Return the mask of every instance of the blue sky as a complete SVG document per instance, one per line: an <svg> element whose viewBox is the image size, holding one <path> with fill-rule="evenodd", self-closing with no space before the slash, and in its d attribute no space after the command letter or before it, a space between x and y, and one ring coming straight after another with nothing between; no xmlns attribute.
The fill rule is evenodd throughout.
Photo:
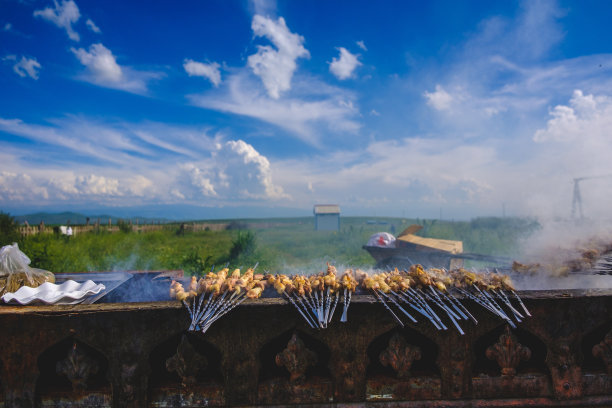
<svg viewBox="0 0 612 408"><path fill-rule="evenodd" d="M338 203L345 214L457 218L502 214L567 217L571 209L573 178L612 175L612 29L612 9L608 1L425 1L261 1L125 2L0 0L0 208L15 213L42 210L159 206L160 215L178 203L219 210L239 208L245 218L264 208L292 208L309 215L315 203ZM589 179L581 183L585 215L608 215L612 178Z"/></svg>

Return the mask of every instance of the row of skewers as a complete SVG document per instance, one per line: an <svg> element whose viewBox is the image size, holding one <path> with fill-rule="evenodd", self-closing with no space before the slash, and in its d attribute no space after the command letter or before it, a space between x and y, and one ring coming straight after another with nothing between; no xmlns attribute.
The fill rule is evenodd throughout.
<svg viewBox="0 0 612 408"><path fill-rule="evenodd" d="M427 319L437 330L447 330L446 317L461 334L465 334L459 323L463 320L471 320L475 325L479 321L468 311L461 298L471 300L505 321L513 328L527 316L532 316L516 292L508 276L496 273L479 273L466 270L462 268L450 271L440 268L433 268L426 270L420 265L412 265L408 270L383 272L366 277L362 283L363 287L372 292L403 328L404 323L393 310L392 305L413 323L417 323L417 319L406 309L412 310ZM515 305L510 301L515 299Z"/></svg>
<svg viewBox="0 0 612 408"><path fill-rule="evenodd" d="M341 296L343 300L343 310L340 321L346 323L348 310L352 295L358 287L358 283L351 269L347 269L338 280L336 268L328 263L326 272L308 276L298 275L291 277L284 275L268 275L267 280L279 294L285 297L301 314L311 328L326 328L331 321Z"/></svg>
<svg viewBox="0 0 612 408"><path fill-rule="evenodd" d="M215 274L214 266L207 275L199 279L193 275L186 291L180 282L172 281L170 289L170 297L182 301L189 313L191 320L189 331L200 331L204 334L214 322L241 304L244 300L259 298L265 289L266 283L262 274L254 274L256 267L247 269L243 275L239 269L234 269L229 275L229 268L225 267Z"/></svg>
<svg viewBox="0 0 612 408"><path fill-rule="evenodd" d="M172 281L169 295L183 302L191 317L190 331L206 331L215 321L235 308L245 300L259 298L268 285L293 305L311 328L324 329L330 324L340 300L342 304L341 322L348 321L348 310L352 295L359 287L372 293L402 327L404 323L398 315L403 315L413 323L418 323L417 318L424 318L439 330L448 330L449 322L462 334L465 334L459 322L471 320L476 325L478 321L462 302L469 299L503 320L513 328L527 316L531 315L513 287L509 277L498 273L479 273L462 269L449 271L439 268L424 269L421 265L413 265L407 270L395 270L368 275L364 271L348 269L339 275L335 267L328 264L326 271L309 276L276 274L254 274L255 267L247 269L243 275L238 268L230 273L227 267L216 273L212 271L200 279L193 277L186 291L180 282Z"/></svg>

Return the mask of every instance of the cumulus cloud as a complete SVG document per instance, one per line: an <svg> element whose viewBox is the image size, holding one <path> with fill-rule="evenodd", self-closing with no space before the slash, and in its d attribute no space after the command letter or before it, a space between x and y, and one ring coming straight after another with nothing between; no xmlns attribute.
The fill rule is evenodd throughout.
<svg viewBox="0 0 612 408"><path fill-rule="evenodd" d="M206 63L199 62L189 59L185 59L183 66L185 70L189 76L198 76L206 78L216 87L221 83L220 65L216 62Z"/></svg>
<svg viewBox="0 0 612 408"><path fill-rule="evenodd" d="M331 63L329 68L332 73L337 79L344 80L352 77L356 68L362 64L358 59L358 55L352 54L346 49L340 46L338 49L340 53L338 58L334 57Z"/></svg>
<svg viewBox="0 0 612 408"><path fill-rule="evenodd" d="M546 142L550 141L559 142L583 142L596 139L602 141L610 139L610 129L612 129L612 98L605 96L586 95L580 90L575 90L572 97L569 102L569 105L558 105L549 113L552 117L548 122L546 128L537 130L534 136L535 142Z"/></svg>
<svg viewBox="0 0 612 408"><path fill-rule="evenodd" d="M96 80L104 82L113 82L117 83L123 79L123 73L121 68L117 63L115 58L111 51L102 44L98 43L90 46L89 51L82 48L76 49L71 47L71 50L83 65L87 67L91 72Z"/></svg>
<svg viewBox="0 0 612 408"><path fill-rule="evenodd" d="M275 200L287 197L280 186L275 185L272 180L272 171L268 159L255 150L253 146L241 140L231 140L218 144L209 161L198 163L188 163L182 166L183 171L178 183L179 187L172 193L178 197L219 199L228 200Z"/></svg>
<svg viewBox="0 0 612 408"><path fill-rule="evenodd" d="M140 71L133 70L129 68L120 66L112 52L101 43L90 45L89 50L81 48L77 49L73 47L71 50L77 58L87 69L87 73L80 78L86 81L98 85L135 93L146 93L147 89L147 81L161 77L159 73Z"/></svg>
<svg viewBox="0 0 612 408"><path fill-rule="evenodd" d="M365 51L367 51L367 48L364 42L365 41L357 41L356 43L359 47L360 48Z"/></svg>
<svg viewBox="0 0 612 408"><path fill-rule="evenodd" d="M41 68L41 66L35 58L27 58L23 55L20 60L12 67L15 73L22 77L29 77L36 80L39 78L39 71Z"/></svg>
<svg viewBox="0 0 612 408"><path fill-rule="evenodd" d="M31 174L0 171L0 202L17 202L42 200L53 202L68 200L74 200L78 202L103 199L126 198L139 198L154 193L154 186L152 181L144 176L138 175L121 178L110 177L95 174L77 175L71 171L51 172L53 173L35 171Z"/></svg>
<svg viewBox="0 0 612 408"><path fill-rule="evenodd" d="M87 27L88 27L92 32L100 34L101 32L100 28L90 19L87 19L86 22Z"/></svg>
<svg viewBox="0 0 612 408"><path fill-rule="evenodd" d="M20 174L4 171L0 171L0 202L16 202L27 201L33 199L41 199L45 200L49 198L49 195L46 188L40 185L30 176L26 174Z"/></svg>
<svg viewBox="0 0 612 408"><path fill-rule="evenodd" d="M271 98L278 99L281 93L290 89L293 75L297 68L296 59L301 58L309 58L310 54L303 45L304 41L303 37L290 31L287 26L284 19L280 17L276 20L259 15L255 15L252 22L252 29L256 37L265 37L276 47L259 45L257 53L248 57L248 65L256 75L260 77L268 93Z"/></svg>
<svg viewBox="0 0 612 408"><path fill-rule="evenodd" d="M65 29L67 34L71 40L76 41L80 40L79 34L73 30L72 25L78 21L80 17L80 13L76 3L72 0L63 0L59 4L57 0L54 0L54 6L34 11L34 16L42 18L52 23L58 27Z"/></svg>
<svg viewBox="0 0 612 408"><path fill-rule="evenodd" d="M427 100L427 104L438 110L449 110L453 102L453 97L447 92L438 84L433 92L424 91L424 96Z"/></svg>

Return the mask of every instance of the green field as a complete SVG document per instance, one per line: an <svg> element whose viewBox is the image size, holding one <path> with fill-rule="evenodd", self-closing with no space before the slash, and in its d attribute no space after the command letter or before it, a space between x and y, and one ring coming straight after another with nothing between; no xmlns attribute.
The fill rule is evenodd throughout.
<svg viewBox="0 0 612 408"><path fill-rule="evenodd" d="M189 273L201 273L210 269L211 265L221 265L227 262L236 267L247 267L259 262L260 269L275 272L314 271L323 269L326 261L338 265L372 267L375 261L362 247L373 233L384 231L397 234L412 223L425 226L418 235L464 241L464 251L492 255L514 256L523 240L540 227L533 219L515 218L478 218L471 221L449 221L370 217L342 217L340 231L314 231L312 217L261 220L234 220L231 228L219 231L180 232L178 224L166 224L156 231L139 233L123 227L121 232L108 232L104 230L79 234L70 238L57 234L35 234L20 238L11 228L17 223L0 222L0 244L4 245L16 241L23 252L30 257L33 266L57 273L73 272L125 270L165 270L182 269ZM12 217L0 213L3 218Z"/></svg>

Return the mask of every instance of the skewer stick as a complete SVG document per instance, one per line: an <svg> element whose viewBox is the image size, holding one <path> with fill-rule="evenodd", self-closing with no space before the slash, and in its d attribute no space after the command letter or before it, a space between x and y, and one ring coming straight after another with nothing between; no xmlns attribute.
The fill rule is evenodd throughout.
<svg viewBox="0 0 612 408"><path fill-rule="evenodd" d="M398 321L402 328L403 326L404 328L404 324L399 318L385 302L378 292L379 291L373 290L372 290L376 296L390 313L392 314L394 318Z"/></svg>
<svg viewBox="0 0 612 408"><path fill-rule="evenodd" d="M205 333L212 324L213 323L221 317L226 314L247 299L246 297L242 297L242 298L236 300L234 304L227 308L221 313L213 317L215 318L210 319L207 321L202 329L202 333Z"/></svg>
<svg viewBox="0 0 612 408"><path fill-rule="evenodd" d="M443 330L447 330L448 329L445 324L444 324L440 318L430 306L427 302L417 291L412 288L407 289L425 308L428 312L438 323Z"/></svg>
<svg viewBox="0 0 612 408"><path fill-rule="evenodd" d="M486 296L480 292L482 296L476 296L467 291L464 290L464 294L465 293L478 303L507 322L512 328L516 328L516 326L512 320L503 312L493 306ZM480 290L476 286L476 289Z"/></svg>
<svg viewBox="0 0 612 408"><path fill-rule="evenodd" d="M328 327L327 326L329 319L330 308L331 304L330 287L327 287L326 294L326 300L324 318L324 327Z"/></svg>
<svg viewBox="0 0 612 408"><path fill-rule="evenodd" d="M462 336L465 334L457 322L460 318L439 299L434 292L434 296L431 296L423 292L424 295L431 300L446 313L451 321L455 326Z"/></svg>
<svg viewBox="0 0 612 408"><path fill-rule="evenodd" d="M352 292L349 290L345 288L343 302L344 302L343 309L343 313L340 320L342 322L347 322L347 316L349 305L350 305L351 297ZM348 293L348 299L347 296L347 291Z"/></svg>
<svg viewBox="0 0 612 408"><path fill-rule="evenodd" d="M430 320L431 323L439 330L445 330L444 325L440 321L439 317L428 306L421 298L412 292L405 291L401 292L401 296L405 298L405 299L414 309L418 311Z"/></svg>
<svg viewBox="0 0 612 408"><path fill-rule="evenodd" d="M308 316L312 321L316 321L316 315L312 316L311 315L312 310L309 309L307 303L307 299L305 296L301 296L294 293L295 296L298 301ZM302 299L302 298L306 300L306 304Z"/></svg>
<svg viewBox="0 0 612 408"><path fill-rule="evenodd" d="M443 303L437 298L426 293L420 289L419 288L419 292L427 299L430 300L448 314L450 314L453 318L457 319L461 318L458 316Z"/></svg>
<svg viewBox="0 0 612 408"><path fill-rule="evenodd" d="M309 318L305 315L301 309L293 299L293 298L288 295L284 290L283 293L283 294L289 301L299 312L304 318L307 322L311 328L315 328L316 326L312 324Z"/></svg>
<svg viewBox="0 0 612 408"><path fill-rule="evenodd" d="M474 323L474 324L478 324L478 323L477 319L473 316L461 302L461 301L451 294L449 293L446 295L459 306L469 317Z"/></svg>
<svg viewBox="0 0 612 408"><path fill-rule="evenodd" d="M410 298L408 293L402 292L395 292L391 290L390 292L395 295L398 299L402 300L415 310L427 318L439 331L443 328L438 325L437 321L423 308L421 307L419 302L415 301Z"/></svg>
<svg viewBox="0 0 612 408"><path fill-rule="evenodd" d="M526 307L519 296L516 292L517 291L512 290L512 292L527 315L531 317L532 316L531 314Z"/></svg>
<svg viewBox="0 0 612 408"><path fill-rule="evenodd" d="M381 291L381 294L388 299L398 307L413 323L417 323L417 320L400 305L399 304L394 298Z"/></svg>
<svg viewBox="0 0 612 408"><path fill-rule="evenodd" d="M495 293L497 293L499 297L513 313L518 322L520 322L525 318L518 310L514 308L510 301L503 291L500 289Z"/></svg>
<svg viewBox="0 0 612 408"><path fill-rule="evenodd" d="M340 297L340 294L338 290L337 292L336 290L334 303L329 317L328 324L331 323L334 313Z"/></svg>
<svg viewBox="0 0 612 408"><path fill-rule="evenodd" d="M432 288L432 292L433 291L437 294L440 299L441 296L442 300L446 300L456 312L458 312L463 320L468 320L468 318L466 314L456 305L448 295L448 294L438 289L433 290L435 289Z"/></svg>

